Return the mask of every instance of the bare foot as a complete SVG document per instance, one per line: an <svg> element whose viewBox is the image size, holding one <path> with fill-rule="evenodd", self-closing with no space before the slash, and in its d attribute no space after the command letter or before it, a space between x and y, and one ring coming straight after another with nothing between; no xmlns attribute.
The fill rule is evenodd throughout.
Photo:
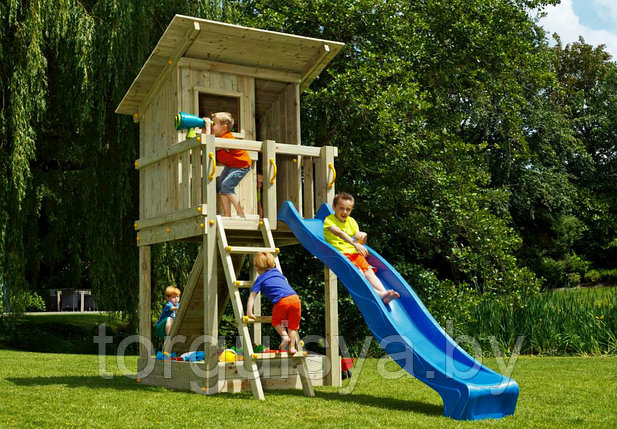
<svg viewBox="0 0 617 429"><path fill-rule="evenodd" d="M297 353L297 350L294 348L290 348L289 353L293 355L293 354Z"/></svg>
<svg viewBox="0 0 617 429"><path fill-rule="evenodd" d="M388 290L384 298L383 299L384 304L387 304L394 299L396 299L400 298L400 294L397 292L391 289L392 290Z"/></svg>

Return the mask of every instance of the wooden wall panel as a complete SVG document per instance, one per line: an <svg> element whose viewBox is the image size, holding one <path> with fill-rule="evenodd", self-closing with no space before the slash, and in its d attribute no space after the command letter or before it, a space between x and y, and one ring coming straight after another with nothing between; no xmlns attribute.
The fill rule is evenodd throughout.
<svg viewBox="0 0 617 429"><path fill-rule="evenodd" d="M243 132L246 139L252 140L255 135L255 121L254 117L255 101L254 78L236 75L228 73L223 73L186 68L188 75L183 74L182 97L184 107L190 107L185 110L197 115L199 107L196 103L196 93L194 88L199 88L203 91L212 90L214 94L235 93L242 92L240 118L233 118L243 126L238 132ZM255 166L252 170L235 189L246 214L257 214L256 197L256 173ZM202 194L200 190L202 180L193 180L192 190L191 194L195 197ZM194 175L202 170L194 165L192 170ZM200 203L192 199L193 206ZM232 215L236 214L232 206ZM193 156L193 160L200 158Z"/></svg>
<svg viewBox="0 0 617 429"><path fill-rule="evenodd" d="M264 118L260 118L260 139L267 140L274 140L281 143L292 144L301 144L300 129L299 84L287 84L284 90L278 96L276 100L266 112ZM291 156L279 156L277 160L278 173L277 178L277 210L285 200L291 200L299 211L303 212L301 174L301 158Z"/></svg>
<svg viewBox="0 0 617 429"><path fill-rule="evenodd" d="M159 90L143 113L140 122L140 157L150 155L159 150L177 143L177 134L173 128L173 119L178 109L176 98L177 88L177 73L171 73L168 79L160 86ZM178 197L176 190L178 186L179 157L175 157L175 159L165 160L141 170L140 175L140 218L143 219L168 213L176 210Z"/></svg>

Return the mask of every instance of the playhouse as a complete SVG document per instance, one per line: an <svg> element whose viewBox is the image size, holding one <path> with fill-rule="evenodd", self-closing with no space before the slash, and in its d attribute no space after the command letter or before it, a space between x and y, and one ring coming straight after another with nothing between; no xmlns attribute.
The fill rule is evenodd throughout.
<svg viewBox="0 0 617 429"><path fill-rule="evenodd" d="M148 340L140 345L139 374L143 383L210 394L251 390L255 398L264 400L264 389L301 388L306 396L314 396L314 385L340 385L342 376L338 334L337 280L346 288L379 345L402 369L440 394L446 416L465 420L500 418L514 413L520 389L514 380L487 367L466 352L441 327L403 276L381 254L367 246L367 260L386 289L398 292L400 298L385 303L359 268L323 238L324 219L332 212L336 174L334 164L337 148L302 145L300 139L300 93L314 80L342 47L340 43L248 28L176 15L116 110L131 115L140 125L140 158L134 163L140 174L140 218L135 224L140 257L140 333L151 339L151 247L158 243L186 240L202 243L189 275L175 323L163 346L163 353L202 352L204 360L199 363L152 359L153 351ZM256 273L241 279L237 273L246 258L262 250L278 255L281 246L299 244L324 264L325 288L326 354L255 352L253 344L262 345L260 323L271 323L271 317L258 313L260 306L254 306L255 323L246 319L239 289L252 286ZM216 165L216 148L248 150L253 168L236 189L247 217L223 217L217 213L215 179L221 167ZM193 124L203 123L202 117L218 111L229 111L236 119L235 139L223 139L172 126L178 112L195 115ZM243 360L225 358L219 363L217 353L219 322L229 300L233 308ZM256 165L262 166L263 180L262 198L263 216L258 216Z"/></svg>
<svg viewBox="0 0 617 429"><path fill-rule="evenodd" d="M139 158L134 162L140 176L140 213L135 225L140 264L139 306L141 336L151 339L151 247L159 243L188 240L201 243L199 253L183 289L182 301L172 330L164 345L164 351L180 353L197 348L205 353L204 362L198 364L170 361L155 361L147 345L141 345L138 369L142 375L140 382L177 389L188 389L207 394L251 389L255 398L264 399L263 390L271 388L302 388L307 395L313 395L313 385L340 385L341 377L338 337L337 282L333 272L325 268L326 324L326 356L255 353L251 344L261 344L260 322L267 323L270 319L263 315L254 323L245 321L239 289L250 287L253 280L238 278L237 271L245 259L258 251L265 250L278 254L280 247L298 243L287 226L277 219L278 209L287 200L305 217L313 217L318 203L333 202L337 148L302 145L300 137L300 95L343 47L342 43L249 28L185 16L176 15L173 19L117 108L116 113L131 115L140 128ZM219 171L214 154L220 148L248 150L253 162L252 170L236 189L247 218L223 218L217 212L215 180ZM187 137L188 130L173 128L173 118L179 111L203 117L218 111L229 111L235 119L234 141L204 135ZM231 300L245 360L234 362L217 362L217 341L222 314ZM262 205L263 219L257 215L257 164L263 171Z"/></svg>

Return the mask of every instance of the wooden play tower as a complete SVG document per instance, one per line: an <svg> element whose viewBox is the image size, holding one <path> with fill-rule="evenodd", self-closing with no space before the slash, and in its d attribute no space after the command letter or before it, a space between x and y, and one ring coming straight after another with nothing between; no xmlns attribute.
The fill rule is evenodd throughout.
<svg viewBox="0 0 617 429"><path fill-rule="evenodd" d="M312 217L317 206L324 202L333 202L337 148L304 146L300 138L300 95L341 49L342 43L284 34L176 15L171 22L118 107L116 113L131 115L140 125L139 159L134 162L140 174L140 219L135 223L140 259L139 311L141 335L151 339L151 246L164 242L193 241L202 244L183 291L181 303L172 331L163 347L168 352L205 351L204 363L155 361L147 342L141 345L138 369L143 383L196 391L204 394L251 389L256 398L263 399L263 390L270 388L303 388L305 394L313 395L312 385L341 385L338 336L337 281L332 272L325 268L326 338L326 356L315 356L300 352L293 356L253 353L252 343L261 343L260 325L246 323L239 288L251 287L254 274L248 279L239 279L236 274L245 259L261 249L278 254L280 247L298 243L286 226L277 220L278 207L289 199L305 217ZM254 162L252 169L236 190L247 215L245 219L221 217L217 212L215 180L222 167L216 165L215 152L221 148L248 150ZM235 141L204 135L187 139L187 130L174 130L173 118L180 111L204 117L216 111L228 111L235 117ZM239 336L242 340L244 361L217 362L218 326L229 300L233 307ZM263 220L257 214L257 163L262 165L264 179L262 192ZM257 322L268 322L268 316L261 316ZM302 297L302 285L294 285Z"/></svg>

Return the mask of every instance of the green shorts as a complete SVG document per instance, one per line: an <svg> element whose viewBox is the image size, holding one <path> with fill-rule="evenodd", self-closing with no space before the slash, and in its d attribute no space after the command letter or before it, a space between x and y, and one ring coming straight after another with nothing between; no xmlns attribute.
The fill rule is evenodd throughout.
<svg viewBox="0 0 617 429"><path fill-rule="evenodd" d="M155 333L159 338L164 339L167 337L166 332L166 327L167 319L169 319L169 317L167 317L156 324L155 329Z"/></svg>

